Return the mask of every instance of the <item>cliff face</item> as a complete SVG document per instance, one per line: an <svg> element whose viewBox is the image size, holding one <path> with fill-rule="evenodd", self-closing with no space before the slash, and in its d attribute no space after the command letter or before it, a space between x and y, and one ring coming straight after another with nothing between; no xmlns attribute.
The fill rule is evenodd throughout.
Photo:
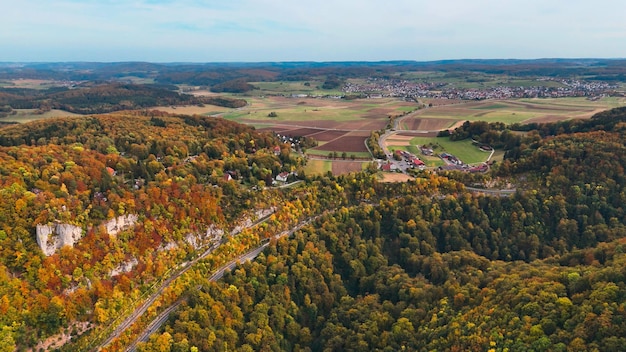
<svg viewBox="0 0 626 352"><path fill-rule="evenodd" d="M138 215L134 214L126 214L128 215L119 216L104 223L105 228L107 233L112 236L116 235L122 231L127 229L135 225L138 219Z"/></svg>
<svg viewBox="0 0 626 352"><path fill-rule="evenodd" d="M207 228L206 234L197 234L189 233L185 238L186 242L190 244L194 249L198 249L208 244L211 245L218 243L221 241L225 231L218 227L214 223Z"/></svg>
<svg viewBox="0 0 626 352"><path fill-rule="evenodd" d="M57 250L66 245L73 246L83 235L83 229L80 227L68 224L57 223L49 225L36 225L36 236L37 242L45 255L48 256L52 255Z"/></svg>
<svg viewBox="0 0 626 352"><path fill-rule="evenodd" d="M61 223L56 223L44 225L40 224L36 225L36 237L38 245L46 256L54 254L57 250L66 245L73 246L77 241L81 239L84 233L82 228L77 226ZM104 223L104 227L109 235L114 236L120 232L134 226L138 219L138 216L134 214L128 214L108 221Z"/></svg>

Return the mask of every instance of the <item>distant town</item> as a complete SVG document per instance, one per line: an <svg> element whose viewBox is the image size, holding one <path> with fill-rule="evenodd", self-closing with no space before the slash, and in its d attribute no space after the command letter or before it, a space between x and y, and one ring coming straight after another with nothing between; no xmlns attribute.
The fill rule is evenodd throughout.
<svg viewBox="0 0 626 352"><path fill-rule="evenodd" d="M369 78L366 83L360 84L348 82L341 88L345 94L367 94L370 98L399 97L410 99L429 98L472 100L520 98L550 98L573 97L588 97L592 99L611 94L619 86L599 81L591 82L568 79L538 78L536 86L501 86L478 88L450 88L446 83L438 82L420 83L403 80L391 80L375 78ZM558 88L545 83L549 81L557 82Z"/></svg>

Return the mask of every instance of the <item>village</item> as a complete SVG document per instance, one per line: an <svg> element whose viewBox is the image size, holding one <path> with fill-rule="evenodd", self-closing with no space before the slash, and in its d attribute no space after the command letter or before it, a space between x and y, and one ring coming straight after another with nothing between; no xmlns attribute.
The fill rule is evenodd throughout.
<svg viewBox="0 0 626 352"><path fill-rule="evenodd" d="M369 78L366 83L359 84L348 82L343 86L343 92L347 94L367 94L369 98L398 97L414 100L420 98L454 99L467 100L501 99L520 98L551 98L574 97L587 97L592 98L606 95L617 86L602 82L590 82L575 80L544 78L537 79L537 86L500 86L480 88L447 88L447 84L439 82L420 83L403 80L392 80ZM562 86L553 87L543 82L553 81Z"/></svg>

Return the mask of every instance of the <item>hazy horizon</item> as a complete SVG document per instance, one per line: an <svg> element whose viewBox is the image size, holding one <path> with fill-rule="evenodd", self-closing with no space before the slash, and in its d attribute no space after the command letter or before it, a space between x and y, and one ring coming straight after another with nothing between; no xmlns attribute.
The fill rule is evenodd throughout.
<svg viewBox="0 0 626 352"><path fill-rule="evenodd" d="M535 0L519 1L480 0L469 2L450 0L435 2L396 0L389 3L368 0L358 1L299 3L282 0L235 0L226 2L187 0L83 0L61 0L53 2L41 0L23 0L5 6L0 42L3 49L0 62L95 62L222 63L368 61L427 61L469 59L626 58L626 48L617 44L626 41L626 30L621 15L626 12L626 1L602 0L591 3L579 0L559 3Z"/></svg>

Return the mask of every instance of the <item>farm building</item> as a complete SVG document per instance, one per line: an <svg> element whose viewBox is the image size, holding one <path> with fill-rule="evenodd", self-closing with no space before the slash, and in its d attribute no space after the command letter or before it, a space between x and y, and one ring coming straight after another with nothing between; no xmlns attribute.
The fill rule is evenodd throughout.
<svg viewBox="0 0 626 352"><path fill-rule="evenodd" d="M291 175L287 172L283 172L279 174L278 174L275 179L280 182L287 182L288 176Z"/></svg>

